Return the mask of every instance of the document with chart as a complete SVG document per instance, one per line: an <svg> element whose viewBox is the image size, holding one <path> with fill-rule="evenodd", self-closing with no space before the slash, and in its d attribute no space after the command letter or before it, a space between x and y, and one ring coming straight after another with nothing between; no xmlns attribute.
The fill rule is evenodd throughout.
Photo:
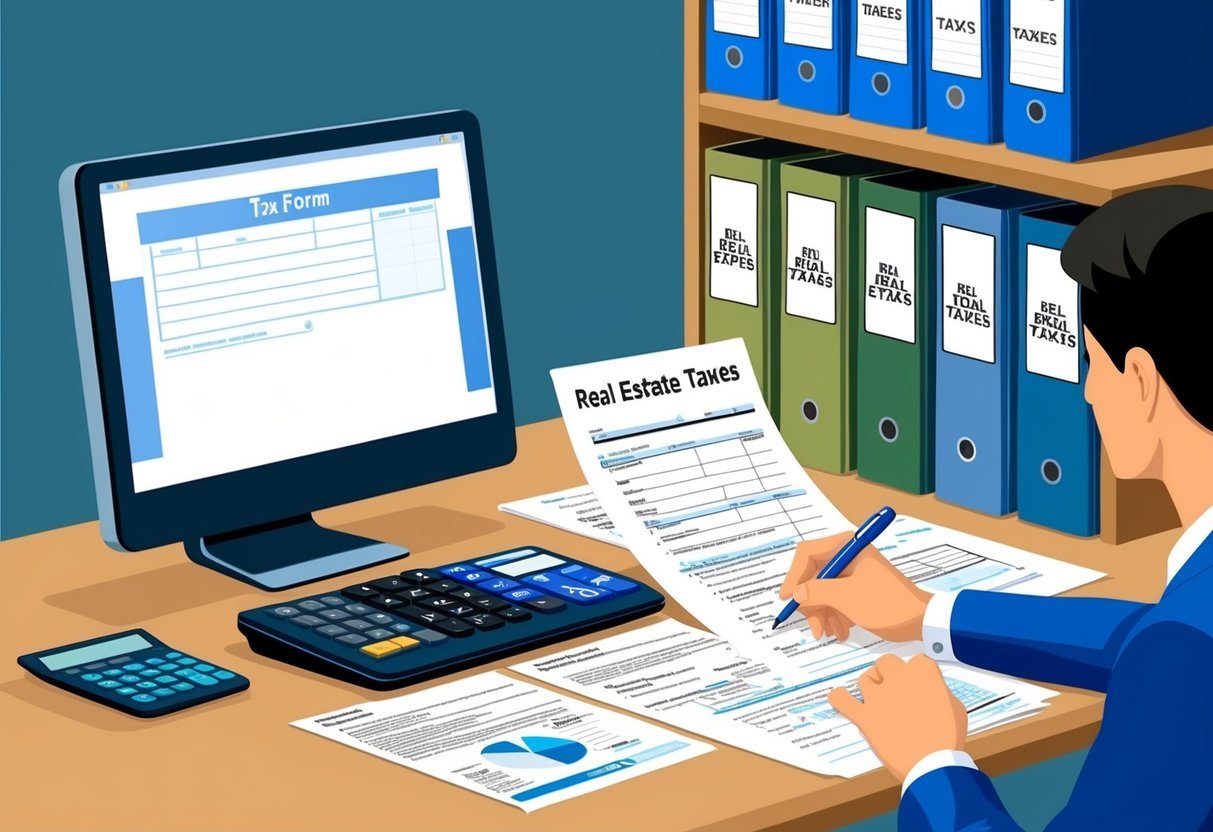
<svg viewBox="0 0 1213 832"><path fill-rule="evenodd" d="M591 487L635 556L676 600L710 630L785 673L800 671L804 680L842 678L879 651L914 652L920 645L893 646L857 628L846 643L814 639L803 616L797 615L772 632L772 620L785 603L777 596L798 542L853 528L812 482L784 444L764 406L741 339L552 370L558 400L577 457ZM933 592L975 588L1051 595L1095 580L1102 574L901 516L876 542L876 547L915 581Z"/></svg>
<svg viewBox="0 0 1213 832"><path fill-rule="evenodd" d="M291 723L303 729L530 812L712 751L712 746L622 714L615 713L495 672L488 672L386 700L366 702Z"/></svg>
<svg viewBox="0 0 1213 832"><path fill-rule="evenodd" d="M809 771L849 777L879 768L880 763L856 727L832 709L827 700L828 692L839 685L855 688L857 675L872 664L871 658L851 662L844 677L822 680L779 676L772 668L712 634L670 619L517 665L511 669L547 683ZM1055 692L1025 682L949 664L943 668L946 683L967 709L970 735L1040 711Z"/></svg>

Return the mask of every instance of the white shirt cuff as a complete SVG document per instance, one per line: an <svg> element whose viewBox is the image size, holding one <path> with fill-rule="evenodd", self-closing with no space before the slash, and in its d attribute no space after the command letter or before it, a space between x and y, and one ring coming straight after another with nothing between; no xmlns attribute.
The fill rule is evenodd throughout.
<svg viewBox="0 0 1213 832"><path fill-rule="evenodd" d="M957 661L952 649L950 622L952 612L958 593L950 592L934 595L928 602L923 618L923 638L926 654L932 658L941 661Z"/></svg>
<svg viewBox="0 0 1213 832"><path fill-rule="evenodd" d="M914 766L907 775L903 783L901 792L903 797L913 783L919 778L935 770L948 767L965 767L976 770L977 766L970 755L964 752L952 750L940 750L927 755Z"/></svg>

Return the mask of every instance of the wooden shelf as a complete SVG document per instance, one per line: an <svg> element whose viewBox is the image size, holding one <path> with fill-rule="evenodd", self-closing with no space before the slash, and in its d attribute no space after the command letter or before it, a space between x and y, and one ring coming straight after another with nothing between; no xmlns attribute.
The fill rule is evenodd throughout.
<svg viewBox="0 0 1213 832"><path fill-rule="evenodd" d="M698 96L698 123L747 134L766 136L861 155L1097 205L1122 193L1170 181L1213 185L1213 127L1077 163L1060 162L1006 149L1005 145L981 145L928 134L925 130L906 130L862 121L846 116L830 116L786 106L774 101L758 101L702 91Z"/></svg>

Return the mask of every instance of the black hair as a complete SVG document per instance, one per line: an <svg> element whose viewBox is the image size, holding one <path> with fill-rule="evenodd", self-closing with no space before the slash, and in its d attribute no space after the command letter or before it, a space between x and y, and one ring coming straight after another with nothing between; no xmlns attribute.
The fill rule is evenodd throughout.
<svg viewBox="0 0 1213 832"><path fill-rule="evenodd" d="M1163 379L1189 415L1207 429L1213 430L1213 379L1206 363L1213 354L1213 190L1191 186L1159 186L1116 197L1092 213L1075 228L1061 254L1062 268L1081 285L1082 322L1122 373L1128 350L1138 346L1151 355Z"/></svg>

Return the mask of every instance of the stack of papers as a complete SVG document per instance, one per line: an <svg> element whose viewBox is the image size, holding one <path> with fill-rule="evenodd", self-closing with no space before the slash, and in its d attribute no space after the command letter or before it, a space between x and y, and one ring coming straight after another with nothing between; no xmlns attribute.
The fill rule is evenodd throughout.
<svg viewBox="0 0 1213 832"><path fill-rule="evenodd" d="M610 518L601 506L592 490L585 486L500 504L498 510L616 546L625 547L622 536L616 531Z"/></svg>

